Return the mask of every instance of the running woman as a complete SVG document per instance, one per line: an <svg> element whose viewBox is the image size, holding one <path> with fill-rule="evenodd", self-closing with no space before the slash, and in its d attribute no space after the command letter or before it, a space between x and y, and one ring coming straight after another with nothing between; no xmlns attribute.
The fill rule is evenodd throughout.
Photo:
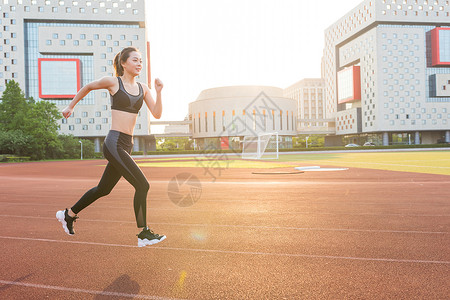
<svg viewBox="0 0 450 300"><path fill-rule="evenodd" d="M82 99L92 90L107 89L111 96L111 111L112 125L103 145L103 153L108 162L98 185L87 191L71 209L60 210L56 214L56 218L60 221L65 232L70 235L74 235L73 224L78 218L77 214L99 198L109 194L122 176L135 188L134 201L134 208L137 227L143 229L138 235L138 246L141 247L158 243L166 238L166 236L157 234L148 228L146 221L146 203L149 184L145 176L130 155L133 144L132 139L138 113L144 101L153 116L158 119L161 117L162 109L161 91L164 85L159 79L155 79L156 102L152 97L148 86L135 80L142 70L142 60L140 52L135 47L126 47L114 57L114 65L116 77L104 77L88 84L79 90L69 105L61 112L66 119L72 114L75 106Z"/></svg>

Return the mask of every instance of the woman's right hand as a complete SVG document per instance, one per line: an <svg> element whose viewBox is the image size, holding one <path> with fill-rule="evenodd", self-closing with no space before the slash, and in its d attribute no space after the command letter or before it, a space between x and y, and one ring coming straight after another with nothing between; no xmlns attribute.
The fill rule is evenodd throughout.
<svg viewBox="0 0 450 300"><path fill-rule="evenodd" d="M67 119L73 112L73 108L72 108L69 106L65 108L62 111L62 113L64 117L65 118Z"/></svg>

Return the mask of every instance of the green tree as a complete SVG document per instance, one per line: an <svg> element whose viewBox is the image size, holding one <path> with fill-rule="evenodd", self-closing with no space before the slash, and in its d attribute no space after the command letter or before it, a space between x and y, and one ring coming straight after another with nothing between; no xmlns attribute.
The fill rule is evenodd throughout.
<svg viewBox="0 0 450 300"><path fill-rule="evenodd" d="M13 130L22 130L25 123L30 106L34 101L28 101L25 96L23 92L20 88L18 83L12 80L6 84L6 88L2 96L0 104L0 130L4 131Z"/></svg>
<svg viewBox="0 0 450 300"><path fill-rule="evenodd" d="M25 134L19 130L14 130L10 131L0 131L0 154L15 154L20 156L24 156L28 155L31 151L32 147L32 142L33 138L30 136Z"/></svg>
<svg viewBox="0 0 450 300"><path fill-rule="evenodd" d="M33 148L32 158L40 159L49 158L58 158L58 150L61 146L58 137L58 126L56 121L61 116L55 104L44 101L42 101L30 104L30 109L26 117L24 126L25 128L24 132L32 136L33 138L34 150Z"/></svg>

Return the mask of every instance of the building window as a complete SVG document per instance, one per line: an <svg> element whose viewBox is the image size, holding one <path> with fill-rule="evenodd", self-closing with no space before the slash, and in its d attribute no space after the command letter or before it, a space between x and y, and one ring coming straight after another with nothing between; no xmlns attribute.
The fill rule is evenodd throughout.
<svg viewBox="0 0 450 300"><path fill-rule="evenodd" d="M95 119L94 118L90 118L89 121L90 124L94 124L95 123Z"/></svg>
<svg viewBox="0 0 450 300"><path fill-rule="evenodd" d="M123 40L125 40L125 35L120 35L120 39Z"/></svg>
<svg viewBox="0 0 450 300"><path fill-rule="evenodd" d="M101 130L101 125L97 124L99 125L96 125L96 130Z"/></svg>
<svg viewBox="0 0 450 300"><path fill-rule="evenodd" d="M81 118L76 118L75 121L76 124L81 124Z"/></svg>
<svg viewBox="0 0 450 300"><path fill-rule="evenodd" d="M102 121L103 124L107 124L108 122L108 118L103 118Z"/></svg>
<svg viewBox="0 0 450 300"><path fill-rule="evenodd" d="M93 36L94 40L98 40L99 38L99 34L94 34Z"/></svg>
<svg viewBox="0 0 450 300"><path fill-rule="evenodd" d="M79 41L78 40L74 40L73 43L74 46L78 46L79 45Z"/></svg>
<svg viewBox="0 0 450 300"><path fill-rule="evenodd" d="M88 40L87 43L88 46L92 46L93 45L93 41L92 40Z"/></svg>
<svg viewBox="0 0 450 300"><path fill-rule="evenodd" d="M225 111L222 111L222 131L225 131L226 130L225 123Z"/></svg>
<svg viewBox="0 0 450 300"><path fill-rule="evenodd" d="M88 130L88 125L83 125L82 128L82 130Z"/></svg>
<svg viewBox="0 0 450 300"><path fill-rule="evenodd" d="M69 125L69 131L74 131L74 125Z"/></svg>

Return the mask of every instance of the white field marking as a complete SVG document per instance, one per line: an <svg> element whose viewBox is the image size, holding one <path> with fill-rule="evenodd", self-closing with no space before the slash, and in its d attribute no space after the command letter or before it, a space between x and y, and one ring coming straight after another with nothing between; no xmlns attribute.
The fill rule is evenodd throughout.
<svg viewBox="0 0 450 300"><path fill-rule="evenodd" d="M411 167L426 168L431 168L446 169L450 169L450 167L442 166L433 166L413 165L398 164L390 163L386 163L368 162L364 162L358 161L360 162L350 161L335 161L319 160L325 164L328 163L331 165L334 165L331 163L335 163L342 164L340 163L351 164L353 167L356 163L356 165L364 164L371 165L391 166ZM409 161L404 161L407 162Z"/></svg>
<svg viewBox="0 0 450 300"><path fill-rule="evenodd" d="M181 207L173 208L156 208L154 207L150 209L153 211L163 211L186 212L195 212L218 213L255 213L277 213L284 214L307 215L335 215L339 216L343 215L358 216L391 216L414 217L450 217L450 214L416 214L394 213L349 213L341 212L342 213L334 212L335 213L322 212L291 211L266 210L262 209L256 210L248 209L250 210L245 210L241 208L234 208L231 210L205 209L179 208ZM16 205L23 206L23 205L30 206L36 205L39 206L50 206L61 207L60 205L54 204L45 204L25 203L21 203L1 202L0 200L0 204ZM128 205L128 206L98 205L98 208L103 209L128 209L132 210L132 207Z"/></svg>
<svg viewBox="0 0 450 300"><path fill-rule="evenodd" d="M203 227L214 227L237 228L260 229L292 230L305 231L326 231L349 232L361 232L380 233L423 234L450 234L450 232L425 231L413 230L380 230L360 229L338 228L332 228L296 227L274 226L241 225L235 224L217 224L195 223L178 223L156 222L152 222L151 225L179 226L183 226L190 227L188 226ZM91 219L87 219L83 218L82 221L93 222L115 223L128 224L135 224L135 221L107 220ZM56 218L33 216L25 216L25 218L49 220L53 220ZM20 218L24 218L24 215L0 215L0 217Z"/></svg>
<svg viewBox="0 0 450 300"><path fill-rule="evenodd" d="M387 262L410 263L446 264L450 264L450 261L421 260L403 259L375 258L354 257L342 256L316 255L305 254L285 253L256 252L248 251L219 250L215 249L202 249L190 248L172 247L150 246L148 247L142 247L149 249L170 250L177 251L203 252L210 253L231 254L254 255L288 257L314 258L323 259L339 259L348 260L371 261ZM32 241L49 242L64 243L99 246L115 247L134 248L143 249L141 247L130 245L89 242L76 241L58 240L31 238L4 236L0 236L1 239L19 240Z"/></svg>
<svg viewBox="0 0 450 300"><path fill-rule="evenodd" d="M132 298L144 299L161 300L176 300L175 298L171 298L155 296L132 294L114 292L102 291L90 290L75 288L47 285L31 283L12 281L0 280L0 283L5 285L22 286L26 287L44 289L57 290L67 292L80 293L84 293L105 296L117 297Z"/></svg>

